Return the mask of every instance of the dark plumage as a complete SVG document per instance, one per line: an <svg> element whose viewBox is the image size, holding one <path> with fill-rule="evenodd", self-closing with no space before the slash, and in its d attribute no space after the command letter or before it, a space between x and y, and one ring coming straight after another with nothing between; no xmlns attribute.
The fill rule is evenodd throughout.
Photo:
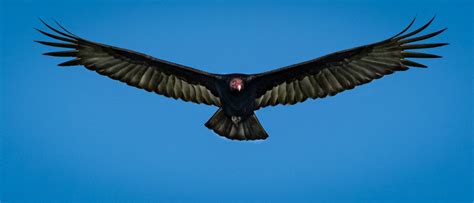
<svg viewBox="0 0 474 203"><path fill-rule="evenodd" d="M218 110L205 125L220 135L230 139L243 140L266 139L268 136L255 115L254 111L267 106L273 106L279 104L294 104L309 99L324 98L369 82L395 72L407 70L409 66L424 68L425 65L412 61L406 58L437 58L441 56L410 51L410 50L431 48L448 45L444 43L411 44L441 34L446 29L416 37L412 37L427 28L432 22L434 18L417 30L404 34L413 24L415 19L400 33L388 39L379 42L334 53L312 60L257 74L213 74L170 62L132 51L89 41L81 38L68 31L58 24L62 31L56 29L43 22L50 29L60 35L55 35L39 30L43 34L62 42L55 42L35 41L42 44L55 47L71 49L66 51L44 53L47 55L61 57L73 57L73 59L59 64L59 66L68 66L83 65L88 69L135 87L169 97L197 103L218 106Z"/></svg>

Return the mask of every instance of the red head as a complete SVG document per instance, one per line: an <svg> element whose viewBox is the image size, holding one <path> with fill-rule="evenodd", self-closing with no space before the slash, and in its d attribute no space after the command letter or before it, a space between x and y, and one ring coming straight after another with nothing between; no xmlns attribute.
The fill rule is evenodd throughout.
<svg viewBox="0 0 474 203"><path fill-rule="evenodd" d="M240 92L244 87L244 83L242 79L238 78L233 78L230 82L229 84L231 89L232 90L236 90Z"/></svg>

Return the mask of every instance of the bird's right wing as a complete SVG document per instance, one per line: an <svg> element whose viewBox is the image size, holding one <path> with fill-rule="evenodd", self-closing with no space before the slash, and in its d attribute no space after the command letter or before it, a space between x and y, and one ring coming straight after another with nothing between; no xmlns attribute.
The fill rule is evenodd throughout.
<svg viewBox="0 0 474 203"><path fill-rule="evenodd" d="M40 30L37 30L47 36L61 41L61 43L55 42L36 41L39 43L50 46L73 49L66 51L44 53L45 55L61 57L74 57L74 59L60 64L58 66L66 66L83 65L88 69L116 80L124 82L129 85L165 96L192 102L218 106L222 106L218 95L215 82L218 76L202 71L181 65L154 58L150 56L124 49L93 42L80 38L66 30L60 25L64 32L58 30L41 21L48 27L61 36L54 35Z"/></svg>

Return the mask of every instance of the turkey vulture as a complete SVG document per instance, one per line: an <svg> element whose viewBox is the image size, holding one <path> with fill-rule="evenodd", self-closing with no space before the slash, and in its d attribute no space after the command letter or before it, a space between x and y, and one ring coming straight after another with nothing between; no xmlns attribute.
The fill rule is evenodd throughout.
<svg viewBox="0 0 474 203"><path fill-rule="evenodd" d="M258 109L269 106L295 104L309 99L324 98L369 82L395 72L407 70L409 66L424 68L428 66L406 59L410 58L437 58L441 56L409 51L415 49L433 48L447 45L447 43L413 43L433 37L443 32L446 28L426 35L414 36L429 26L434 21L434 16L429 22L412 32L405 33L413 24L415 19L402 31L398 34L385 40L371 44L341 51L308 61L257 74L213 74L132 51L87 40L73 34L57 23L61 31L41 21L45 26L53 31L56 35L36 29L43 34L62 42L35 41L42 44L55 47L71 49L66 51L48 52L43 55L62 57L73 57L72 60L59 64L59 66L68 66L83 65L88 69L135 87L176 99L202 104L213 105L220 108L204 125L220 135L233 140L249 140L266 139L268 136L254 113Z"/></svg>

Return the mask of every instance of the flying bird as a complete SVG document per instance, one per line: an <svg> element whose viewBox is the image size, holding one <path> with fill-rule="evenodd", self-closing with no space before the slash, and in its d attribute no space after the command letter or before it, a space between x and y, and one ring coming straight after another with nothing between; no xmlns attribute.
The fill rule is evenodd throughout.
<svg viewBox="0 0 474 203"><path fill-rule="evenodd" d="M60 57L73 57L73 59L60 64L58 66L71 66L82 65L88 69L135 87L164 96L191 102L216 106L218 110L204 125L221 136L234 140L250 140L265 139L269 136L261 125L254 112L265 107L279 105L291 105L311 99L322 98L340 93L397 71L403 71L413 67L425 68L426 66L407 58L437 58L441 56L411 51L418 49L432 48L447 45L447 43L413 43L433 37L443 32L447 28L420 36L416 36L433 22L434 16L428 23L411 32L406 33L416 20L414 18L405 29L393 37L374 43L337 52L311 60L257 74L215 74L174 63L133 51L90 41L74 35L58 23L59 30L41 21L44 25L56 34L53 34L37 29L41 33L60 42L35 41L48 46L70 49L65 51L43 53L46 55Z"/></svg>

